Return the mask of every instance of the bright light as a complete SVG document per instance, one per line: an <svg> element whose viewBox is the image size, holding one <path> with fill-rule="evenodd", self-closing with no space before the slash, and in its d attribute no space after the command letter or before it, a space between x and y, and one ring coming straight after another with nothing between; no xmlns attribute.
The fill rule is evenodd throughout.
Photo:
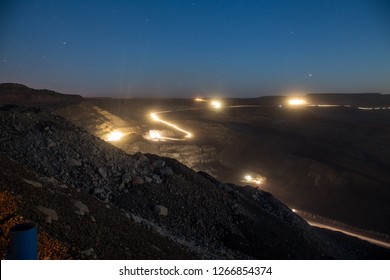
<svg viewBox="0 0 390 280"><path fill-rule="evenodd" d="M297 210L293 208L290 209L295 213L297 212Z"/></svg>
<svg viewBox="0 0 390 280"><path fill-rule="evenodd" d="M244 178L244 182L259 185L263 184L266 180L267 179L263 176L257 176L253 177L252 175L246 175L242 178Z"/></svg>
<svg viewBox="0 0 390 280"><path fill-rule="evenodd" d="M151 113L150 116L151 116L153 120L158 121L159 121L159 119L157 115L155 114L157 113Z"/></svg>
<svg viewBox="0 0 390 280"><path fill-rule="evenodd" d="M294 106L304 105L306 104L306 100L305 99L297 98L292 98L294 99L289 99L288 102L289 105Z"/></svg>
<svg viewBox="0 0 390 280"><path fill-rule="evenodd" d="M222 107L222 103L221 102L216 100L211 100L213 101L210 101L211 106L216 109L220 109Z"/></svg>
<svg viewBox="0 0 390 280"><path fill-rule="evenodd" d="M206 100L201 98L195 98L195 101L198 102L206 102Z"/></svg>
<svg viewBox="0 0 390 280"><path fill-rule="evenodd" d="M252 181L253 179L254 178L250 175L246 175L245 177L244 175L244 179L247 181Z"/></svg>
<svg viewBox="0 0 390 280"><path fill-rule="evenodd" d="M107 140L111 142L112 141L118 141L125 135L121 132L117 131L112 131L112 132L108 134L107 139Z"/></svg>
<svg viewBox="0 0 390 280"><path fill-rule="evenodd" d="M157 141L161 140L161 135L158 131L154 130L150 130L149 132L149 136L152 141Z"/></svg>

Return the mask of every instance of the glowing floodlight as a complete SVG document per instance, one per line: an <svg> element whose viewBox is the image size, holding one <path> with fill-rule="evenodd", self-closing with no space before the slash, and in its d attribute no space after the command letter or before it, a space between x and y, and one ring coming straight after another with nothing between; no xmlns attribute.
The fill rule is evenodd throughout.
<svg viewBox="0 0 390 280"><path fill-rule="evenodd" d="M149 132L149 136L152 141L160 141L161 139L161 135L158 131L154 130L150 130Z"/></svg>
<svg viewBox="0 0 390 280"><path fill-rule="evenodd" d="M245 175L244 178L244 182L259 185L263 184L266 180L266 178L262 176L256 176L254 177L250 175Z"/></svg>
<svg viewBox="0 0 390 280"><path fill-rule="evenodd" d="M244 179L249 182L250 181L254 180L252 179L254 178L250 175L246 175L245 177L244 175Z"/></svg>
<svg viewBox="0 0 390 280"><path fill-rule="evenodd" d="M212 107L216 109L220 109L222 107L222 103L221 102L216 100L212 100L210 103Z"/></svg>
<svg viewBox="0 0 390 280"><path fill-rule="evenodd" d="M306 100L305 99L297 98L293 98L288 100L288 104L291 106L301 106L306 104Z"/></svg>
<svg viewBox="0 0 390 280"><path fill-rule="evenodd" d="M108 134L107 140L111 142L112 141L118 141L125 135L122 132L118 131L112 131L112 132Z"/></svg>
<svg viewBox="0 0 390 280"><path fill-rule="evenodd" d="M201 98L195 98L195 101L198 102L206 102L206 100Z"/></svg>
<svg viewBox="0 0 390 280"><path fill-rule="evenodd" d="M155 121L159 121L159 120L158 116L154 113L151 113L150 115L153 120Z"/></svg>

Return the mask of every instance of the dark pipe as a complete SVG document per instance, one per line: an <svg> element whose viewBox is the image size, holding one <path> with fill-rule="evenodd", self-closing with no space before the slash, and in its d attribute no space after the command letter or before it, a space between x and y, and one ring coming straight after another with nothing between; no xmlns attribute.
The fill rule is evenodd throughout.
<svg viewBox="0 0 390 280"><path fill-rule="evenodd" d="M37 242L37 227L35 223L31 222L26 222L24 223L18 224L14 226L10 229L10 258L13 260L38 260L38 255L37 251L38 247Z"/></svg>

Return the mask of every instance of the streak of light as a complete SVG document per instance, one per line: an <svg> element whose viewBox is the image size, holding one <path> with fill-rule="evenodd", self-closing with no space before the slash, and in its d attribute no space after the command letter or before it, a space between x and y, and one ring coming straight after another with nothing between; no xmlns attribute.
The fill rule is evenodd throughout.
<svg viewBox="0 0 390 280"><path fill-rule="evenodd" d="M343 105L329 104L316 104L314 105L308 105L306 106L315 107L340 107Z"/></svg>
<svg viewBox="0 0 390 280"><path fill-rule="evenodd" d="M195 101L198 102L207 102L207 100L200 98L195 98Z"/></svg>
<svg viewBox="0 0 390 280"><path fill-rule="evenodd" d="M338 231L343 233L347 235L353 236L362 240L365 240L371 243L385 248L390 249L390 243L388 240L384 240L380 237L375 237L367 233L362 232L358 229L348 228L348 225L341 225L333 224L331 220L327 221L316 220L311 217L309 213L299 210L292 208L291 210L305 220L312 226L322 228L328 229L334 231Z"/></svg>
<svg viewBox="0 0 390 280"><path fill-rule="evenodd" d="M312 226L328 229L334 231L338 231L348 235L356 237L360 239L365 240L371 243L385 248L390 249L390 243L386 242L376 239L366 236L347 230L337 227L323 224L321 223L305 220Z"/></svg>
<svg viewBox="0 0 390 280"><path fill-rule="evenodd" d="M119 141L124 135L122 132L118 131L112 131L112 132L108 134L107 139L107 141L111 142L115 141Z"/></svg>
<svg viewBox="0 0 390 280"><path fill-rule="evenodd" d="M162 123L176 130L185 134L184 138L186 139L191 138L193 137L192 133L181 128L176 125L162 119L158 116L158 114L170 112L171 111L165 111L163 112L154 112L150 114L151 118L155 121L161 122ZM183 140L185 139L181 139L162 137L161 135L160 139L179 140Z"/></svg>

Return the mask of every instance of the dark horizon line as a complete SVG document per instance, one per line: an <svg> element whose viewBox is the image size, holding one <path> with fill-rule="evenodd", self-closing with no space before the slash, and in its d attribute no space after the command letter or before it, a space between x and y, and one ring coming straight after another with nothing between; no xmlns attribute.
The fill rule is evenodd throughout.
<svg viewBox="0 0 390 280"><path fill-rule="evenodd" d="M323 95L383 95L390 95L389 93L373 92L324 92L320 91L312 92L293 93L278 93L261 95L255 96L250 96L234 97L230 96L226 97L220 96L209 96L203 95L203 97L200 93L194 94L196 93L186 92L190 95L192 94L193 96L184 97L180 97L176 95L166 96L162 97L158 95L153 96L153 92L150 96L135 96L127 97L119 96L122 94L117 94L113 96L108 96L96 95L96 96L85 94L63 93L55 90L44 88L39 89L30 87L22 83L12 82L0 82L0 87L4 87L7 85L14 87L27 88L35 90L42 90L53 91L57 93L68 95L78 95L86 99L192 99L198 97L212 99L210 98L233 99L254 99L266 97L275 97L298 96ZM142 92L140 89L137 93Z"/></svg>

